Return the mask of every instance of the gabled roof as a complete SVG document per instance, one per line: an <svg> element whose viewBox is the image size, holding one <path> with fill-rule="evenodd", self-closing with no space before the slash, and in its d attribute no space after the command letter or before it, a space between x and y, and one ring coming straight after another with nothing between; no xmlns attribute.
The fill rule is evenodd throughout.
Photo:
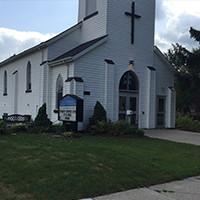
<svg viewBox="0 0 200 200"><path fill-rule="evenodd" d="M157 46L154 46L154 51L159 57L170 69L176 73L177 71L176 70L167 59L159 49Z"/></svg>
<svg viewBox="0 0 200 200"><path fill-rule="evenodd" d="M107 40L108 35L105 35L101 37L95 39L82 44L74 48L69 51L68 51L61 55L49 62L50 65L56 65L64 61L67 62L72 61L83 55L93 49L101 44Z"/></svg>
<svg viewBox="0 0 200 200"><path fill-rule="evenodd" d="M76 30L82 26L82 22L80 22L70 28L64 31L52 38L35 46L16 55L15 54L9 58L1 62L0 63L0 67L1 67L12 62L21 58L27 55L35 52L45 48L52 44L53 43L57 41L66 36L72 32Z"/></svg>

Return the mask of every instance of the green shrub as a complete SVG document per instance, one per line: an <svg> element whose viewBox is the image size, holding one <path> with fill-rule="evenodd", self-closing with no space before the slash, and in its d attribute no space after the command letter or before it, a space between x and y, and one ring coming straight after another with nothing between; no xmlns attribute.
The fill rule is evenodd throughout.
<svg viewBox="0 0 200 200"><path fill-rule="evenodd" d="M193 120L193 117L190 117L186 115L177 115L176 118L176 127L191 131L200 132L200 121L198 120Z"/></svg>
<svg viewBox="0 0 200 200"><path fill-rule="evenodd" d="M61 133L65 132L65 128L64 124L60 123L58 124L56 124L52 125L51 131L56 134L63 134Z"/></svg>
<svg viewBox="0 0 200 200"><path fill-rule="evenodd" d="M66 137L70 137L74 134L73 133L72 131L67 131L69 132L63 132L62 135Z"/></svg>
<svg viewBox="0 0 200 200"><path fill-rule="evenodd" d="M30 126L29 128L28 126L28 133L34 134L38 134L41 133L38 128L39 127L34 126Z"/></svg>
<svg viewBox="0 0 200 200"><path fill-rule="evenodd" d="M133 134L135 134L135 129L131 128L129 123L127 121L123 120L120 120L116 122L114 128L115 133L118 135Z"/></svg>
<svg viewBox="0 0 200 200"><path fill-rule="evenodd" d="M91 126L92 132L93 133L104 133L113 134L114 132L114 124L113 122L109 120L110 121L97 121L96 124Z"/></svg>
<svg viewBox="0 0 200 200"><path fill-rule="evenodd" d="M41 133L47 133L51 132L51 126L37 126L37 128L40 134Z"/></svg>
<svg viewBox="0 0 200 200"><path fill-rule="evenodd" d="M0 120L0 134L6 134L6 123L5 125L4 121Z"/></svg>
<svg viewBox="0 0 200 200"><path fill-rule="evenodd" d="M188 128L188 129L192 127L193 125L193 118L186 115L181 116L183 115L177 115L176 120L176 126L179 128Z"/></svg>
<svg viewBox="0 0 200 200"><path fill-rule="evenodd" d="M99 101L97 101L95 106L94 108L94 112L92 117L90 118L89 119L89 126L96 125L97 121L107 121L106 112L104 108Z"/></svg>
<svg viewBox="0 0 200 200"><path fill-rule="evenodd" d="M13 126L9 127L10 131L9 129L10 133L14 133L27 132L28 129L27 126Z"/></svg>
<svg viewBox="0 0 200 200"><path fill-rule="evenodd" d="M50 130L50 126L51 128L52 123L48 117L46 111L46 103L44 103L40 108L38 112L38 114L35 119L34 124L37 128L38 126L39 131L45 132L49 132Z"/></svg>
<svg viewBox="0 0 200 200"><path fill-rule="evenodd" d="M96 124L91 126L90 132L93 134L98 133L102 134L117 135L126 135L131 134L144 135L144 131L142 129L138 129L137 126L131 127L129 123L128 122L124 120L120 120L114 123L113 122L109 120L110 121L97 121Z"/></svg>
<svg viewBox="0 0 200 200"><path fill-rule="evenodd" d="M192 124L189 126L191 127L187 127L187 129L192 131L199 132L200 132L200 122L198 120L194 120Z"/></svg>
<svg viewBox="0 0 200 200"><path fill-rule="evenodd" d="M145 133L143 129L136 129L135 131L136 135L141 135L142 137Z"/></svg>

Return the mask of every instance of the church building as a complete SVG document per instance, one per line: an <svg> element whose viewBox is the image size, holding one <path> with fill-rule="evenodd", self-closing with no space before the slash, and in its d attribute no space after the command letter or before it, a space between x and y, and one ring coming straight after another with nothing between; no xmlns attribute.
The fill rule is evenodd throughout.
<svg viewBox="0 0 200 200"><path fill-rule="evenodd" d="M9 58L0 63L0 116L7 114L9 115L14 114L31 115L32 119L36 118L39 108L46 102L48 116L52 122L58 123L58 100L63 96L68 94L77 96L83 100L83 122L79 122L78 126L78 130L84 130L89 121L89 118L93 115L94 107L97 101L101 102L107 113L107 118L114 122L123 119L128 121L132 124L138 123L140 128L173 128L175 125L175 103L174 76L175 70L160 51L154 44L155 8L155 0L79 0L79 6L78 23L74 26L47 41L37 45L23 52Z"/></svg>

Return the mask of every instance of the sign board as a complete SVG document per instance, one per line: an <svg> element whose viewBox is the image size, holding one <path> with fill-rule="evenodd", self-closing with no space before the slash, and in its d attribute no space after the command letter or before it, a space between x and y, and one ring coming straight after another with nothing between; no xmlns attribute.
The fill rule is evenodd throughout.
<svg viewBox="0 0 200 200"><path fill-rule="evenodd" d="M59 104L59 111L58 120L62 121L66 121L73 122L82 121L83 117L83 100L80 98L74 95L67 95L60 99Z"/></svg>

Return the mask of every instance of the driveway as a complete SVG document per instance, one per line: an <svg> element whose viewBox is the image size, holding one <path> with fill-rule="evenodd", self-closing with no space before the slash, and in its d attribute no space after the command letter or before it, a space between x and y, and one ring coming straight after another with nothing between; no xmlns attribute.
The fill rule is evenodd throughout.
<svg viewBox="0 0 200 200"><path fill-rule="evenodd" d="M156 138L168 140L177 142L186 143L197 145L200 145L200 133L185 131L178 130L174 129L151 129L149 130L145 130L145 135L151 138Z"/></svg>

